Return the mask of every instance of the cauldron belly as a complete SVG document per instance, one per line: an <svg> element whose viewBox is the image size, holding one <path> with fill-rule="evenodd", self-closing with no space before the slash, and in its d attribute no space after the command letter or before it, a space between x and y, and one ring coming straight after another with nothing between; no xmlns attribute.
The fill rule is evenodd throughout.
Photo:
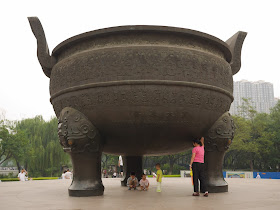
<svg viewBox="0 0 280 210"><path fill-rule="evenodd" d="M52 96L62 90L79 86L99 83L106 83L106 85L116 84L119 85L132 81L146 80L159 81L170 81L193 82L215 86L232 93L232 74L230 66L224 59L215 54L198 50L180 47L148 46L141 46L133 47L130 46L126 47L120 47L100 49L94 49L77 53L58 62L54 67L52 71L50 83L50 91Z"/></svg>
<svg viewBox="0 0 280 210"><path fill-rule="evenodd" d="M104 138L104 152L115 154L124 154L133 155L174 153L179 152L191 147L191 138L203 135L220 116L229 109L232 99L224 93L206 88L202 85L193 86L190 84L176 84L166 82L166 84L146 84L120 84L102 87L91 87L73 91L69 90L59 95L52 99L52 103L56 112L57 116L64 107L72 107L85 114L96 127Z"/></svg>

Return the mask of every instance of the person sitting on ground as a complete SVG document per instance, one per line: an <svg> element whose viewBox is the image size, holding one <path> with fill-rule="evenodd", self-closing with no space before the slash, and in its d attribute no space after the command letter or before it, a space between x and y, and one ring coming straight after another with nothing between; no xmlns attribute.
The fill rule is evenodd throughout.
<svg viewBox="0 0 280 210"><path fill-rule="evenodd" d="M136 188L138 185L138 180L135 175L135 172L131 172L130 176L127 181L127 186L129 187L128 190L131 190L133 188L135 191L136 189Z"/></svg>
<svg viewBox="0 0 280 210"><path fill-rule="evenodd" d="M65 179L71 179L72 178L72 174L68 168L67 171L65 174Z"/></svg>
<svg viewBox="0 0 280 210"><path fill-rule="evenodd" d="M117 172L115 171L112 176L112 178L116 178L117 176Z"/></svg>
<svg viewBox="0 0 280 210"><path fill-rule="evenodd" d="M149 182L147 178L146 180L146 176L143 172L142 176L142 180L141 178L140 183L141 190L146 191L147 191L149 187Z"/></svg>

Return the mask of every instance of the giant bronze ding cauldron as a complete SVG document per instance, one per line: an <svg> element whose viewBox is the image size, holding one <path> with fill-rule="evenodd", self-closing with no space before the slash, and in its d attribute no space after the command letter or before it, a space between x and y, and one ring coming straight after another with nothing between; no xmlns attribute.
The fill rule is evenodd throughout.
<svg viewBox="0 0 280 210"><path fill-rule="evenodd" d="M125 26L103 29L89 32L75 36L59 44L50 55L42 26L38 18L30 16L29 21L33 32L37 40L39 61L46 76L50 78L50 87L51 101L59 121L59 137L64 150L70 154L73 161L74 179L69 189L70 196L86 196L103 194L104 189L100 175L100 157L102 152L124 156L124 164L126 178L133 169L139 176L142 171L142 155L149 155L170 154L180 152L192 147L192 141L194 137L205 136L206 164L210 192L222 192L227 191L228 187L222 176L222 164L225 151L233 139L234 125L228 111L233 100L233 81L232 76L239 71L241 64L241 49L246 32L238 32L226 42L207 34L187 29L157 26Z"/></svg>

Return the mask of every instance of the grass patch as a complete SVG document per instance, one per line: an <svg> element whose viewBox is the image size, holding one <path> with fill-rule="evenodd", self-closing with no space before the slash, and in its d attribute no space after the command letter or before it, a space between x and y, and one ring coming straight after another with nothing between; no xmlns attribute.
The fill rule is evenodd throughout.
<svg viewBox="0 0 280 210"><path fill-rule="evenodd" d="M31 178L33 180L54 180L60 178L58 177L38 177L34 178ZM0 179L2 182L15 181L19 181L18 178L4 178ZM29 181L31 179L29 178L28 178Z"/></svg>
<svg viewBox="0 0 280 210"><path fill-rule="evenodd" d="M19 181L18 178L1 178L0 180L3 182L12 181Z"/></svg>
<svg viewBox="0 0 280 210"><path fill-rule="evenodd" d="M32 178L32 180L52 180L59 179L59 177L39 177L35 178ZM29 179L30 181L30 178Z"/></svg>
<svg viewBox="0 0 280 210"><path fill-rule="evenodd" d="M181 177L181 175L163 175L163 177L171 177L172 178L177 177ZM154 176L152 175L148 175L148 177L152 178Z"/></svg>

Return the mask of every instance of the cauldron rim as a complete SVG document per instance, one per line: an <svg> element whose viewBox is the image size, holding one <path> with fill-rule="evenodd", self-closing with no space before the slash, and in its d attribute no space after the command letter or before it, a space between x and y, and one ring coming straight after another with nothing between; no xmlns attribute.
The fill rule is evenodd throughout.
<svg viewBox="0 0 280 210"><path fill-rule="evenodd" d="M54 56L58 54L70 45L77 42L81 42L90 38L91 37L107 34L119 33L130 32L140 31L153 32L170 33L185 34L189 36L194 36L212 42L221 49L224 54L227 61L228 62L230 62L232 58L232 54L227 43L216 37L209 34L194 30L183 28L174 27L166 26L144 25L127 25L125 26L121 26L105 28L90 31L76 35L67 39L59 44L53 49L52 54Z"/></svg>

